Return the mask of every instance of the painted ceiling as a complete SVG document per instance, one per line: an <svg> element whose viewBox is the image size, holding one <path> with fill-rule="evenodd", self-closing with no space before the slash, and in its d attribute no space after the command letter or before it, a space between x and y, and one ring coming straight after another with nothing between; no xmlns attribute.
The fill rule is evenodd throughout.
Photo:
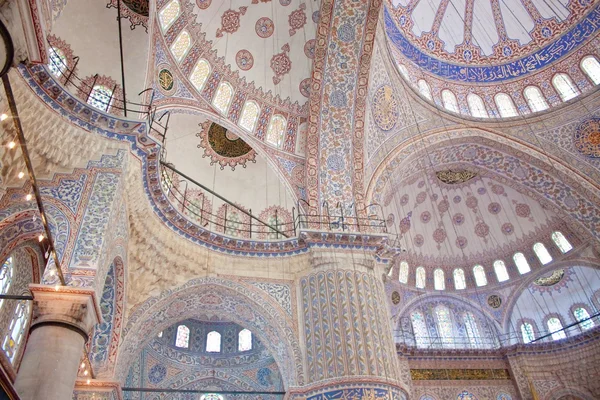
<svg viewBox="0 0 600 400"><path fill-rule="evenodd" d="M416 0L387 0L384 12L385 29L390 41L404 56L426 71L445 79L476 82L481 81L491 82L515 78L550 65L581 45L595 33L600 17L597 2L590 1L540 0L505 0L501 1L475 0L433 0L428 2Z"/></svg>
<svg viewBox="0 0 600 400"><path fill-rule="evenodd" d="M199 30L217 56L224 58L225 63L242 78L274 96L303 104L307 102L309 86L309 81L314 53L316 24L319 17L320 1L288 0L258 1L237 0L227 1L199 0L194 2L192 17L194 22L200 24Z"/></svg>

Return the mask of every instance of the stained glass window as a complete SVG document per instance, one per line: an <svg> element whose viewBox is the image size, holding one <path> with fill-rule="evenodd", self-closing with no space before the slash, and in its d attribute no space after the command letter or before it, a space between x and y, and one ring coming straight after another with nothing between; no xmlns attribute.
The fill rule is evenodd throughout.
<svg viewBox="0 0 600 400"><path fill-rule="evenodd" d="M552 261L552 257L543 243L538 243L534 244L533 249L536 255L540 261L543 265L547 264Z"/></svg>
<svg viewBox="0 0 600 400"><path fill-rule="evenodd" d="M257 104L253 101L247 101L244 106L242 112L239 122L239 125L247 131L249 132L253 132L255 128L259 115L260 109Z"/></svg>
<svg viewBox="0 0 600 400"><path fill-rule="evenodd" d="M421 80L418 81L418 85L419 91L423 96L430 100L432 100L431 90L430 90L429 86L426 81L421 79Z"/></svg>
<svg viewBox="0 0 600 400"><path fill-rule="evenodd" d="M541 91L538 87L534 86L529 86L524 89L524 96L528 104L528 105L532 112L536 112L548 109L548 105Z"/></svg>
<svg viewBox="0 0 600 400"><path fill-rule="evenodd" d="M473 273L475 278L475 282L478 287L479 287L487 285L487 279L485 271L482 265L475 265L473 269Z"/></svg>
<svg viewBox="0 0 600 400"><path fill-rule="evenodd" d="M181 348L189 348L189 344L190 332L189 328L185 325L179 325L177 329L177 332L175 346Z"/></svg>
<svg viewBox="0 0 600 400"><path fill-rule="evenodd" d="M449 110L456 113L459 113L459 109L456 97L452 91L446 89L444 90L443 90L441 94L444 107Z"/></svg>
<svg viewBox="0 0 600 400"><path fill-rule="evenodd" d="M467 312L463 314L463 320L465 327L469 343L473 347L478 347L481 343L480 336L477 324L474 316L471 312Z"/></svg>
<svg viewBox="0 0 600 400"><path fill-rule="evenodd" d="M525 322L521 324L521 330L523 341L524 343L528 343L532 342L535 338L533 327L530 323Z"/></svg>
<svg viewBox="0 0 600 400"><path fill-rule="evenodd" d="M399 271L399 281L406 284L408 280L409 269L409 265L406 261L402 261L400 264Z"/></svg>
<svg viewBox="0 0 600 400"><path fill-rule="evenodd" d="M16 309L8 329L8 333L3 342L3 349L6 355L12 363L14 363L27 328L27 321L29 317L30 309L30 304L27 300L22 300L17 303Z"/></svg>
<svg viewBox="0 0 600 400"><path fill-rule="evenodd" d="M399 70L403 77L408 81L410 80L410 76L408 71L406 67L403 65L399 65Z"/></svg>
<svg viewBox="0 0 600 400"><path fill-rule="evenodd" d="M7 294L12 283L13 273L13 257L8 257L2 265L0 269L0 294ZM0 299L0 310L3 304L4 299Z"/></svg>
<svg viewBox="0 0 600 400"><path fill-rule="evenodd" d="M87 101L87 103L99 109L104 111L108 111L112 102L112 90L104 86L100 85L93 86L93 88Z"/></svg>
<svg viewBox="0 0 600 400"><path fill-rule="evenodd" d="M558 93L562 101L567 101L575 97L579 94L579 90L572 80L570 76L564 73L560 73L555 75L552 79L552 83L555 89Z"/></svg>
<svg viewBox="0 0 600 400"><path fill-rule="evenodd" d="M426 347L429 343L429 337L427 328L424 316L422 312L418 311L411 313L411 321L413 329L415 340L417 347Z"/></svg>
<svg viewBox="0 0 600 400"><path fill-rule="evenodd" d="M461 290L466 288L466 283L464 270L460 268L458 268L453 271L453 275L455 288L457 290Z"/></svg>
<svg viewBox="0 0 600 400"><path fill-rule="evenodd" d="M221 400L225 399L221 395L213 393L207 393L209 394L205 394L200 397L200 400Z"/></svg>
<svg viewBox="0 0 600 400"><path fill-rule="evenodd" d="M252 333L248 329L244 329L239 332L238 337L238 351L247 351L252 349Z"/></svg>
<svg viewBox="0 0 600 400"><path fill-rule="evenodd" d="M171 0L159 13L159 19L161 27L164 31L168 29L172 23L176 20L180 13L180 4L178 0Z"/></svg>
<svg viewBox="0 0 600 400"><path fill-rule="evenodd" d="M266 137L266 141L278 147L280 147L283 141L287 123L285 118L278 114L272 115L272 117L268 127Z"/></svg>
<svg viewBox="0 0 600 400"><path fill-rule="evenodd" d="M498 281L499 282L503 282L509 280L509 276L506 267L505 263L501 260L496 260L493 265Z"/></svg>
<svg viewBox="0 0 600 400"><path fill-rule="evenodd" d="M593 56L588 56L583 59L581 63L581 67L584 72L595 85L600 84L600 64L597 59Z"/></svg>
<svg viewBox="0 0 600 400"><path fill-rule="evenodd" d="M211 70L210 64L204 59L200 59L191 74L190 79L192 83L198 91L201 91L204 85L207 80Z"/></svg>
<svg viewBox="0 0 600 400"><path fill-rule="evenodd" d="M520 274L524 274L530 272L530 267L524 254L520 252L518 252L514 254L513 259L516 266Z"/></svg>
<svg viewBox="0 0 600 400"><path fill-rule="evenodd" d="M450 313L447 307L442 305L438 305L435 309L435 313L437 321L438 329L438 333L442 341L442 345L452 345L454 341L453 334L452 322L451 318Z"/></svg>
<svg viewBox="0 0 600 400"><path fill-rule="evenodd" d="M481 97L472 93L467 96L467 101L471 115L478 118L488 118L487 110L483 101Z"/></svg>
<svg viewBox="0 0 600 400"><path fill-rule="evenodd" d="M444 272L443 270L438 268L434 272L434 289L437 290L444 290L445 288L445 279Z"/></svg>
<svg viewBox="0 0 600 400"><path fill-rule="evenodd" d="M210 331L207 336L206 349L207 352L220 352L221 350L221 335L220 333L215 331Z"/></svg>
<svg viewBox="0 0 600 400"><path fill-rule="evenodd" d="M192 43L190 34L184 29L179 35L172 44L170 49L173 55L178 62L182 60L185 54L186 54Z"/></svg>
<svg viewBox="0 0 600 400"><path fill-rule="evenodd" d="M571 250L572 250L573 247L563 234L559 231L555 231L552 235L552 239L556 245L562 253L566 253Z"/></svg>
<svg viewBox="0 0 600 400"><path fill-rule="evenodd" d="M421 289L425 288L426 284L426 272L424 268L419 266L416 270L416 287Z"/></svg>
<svg viewBox="0 0 600 400"><path fill-rule="evenodd" d="M501 117L513 117L518 115L516 108L511 97L504 93L500 93L495 96L495 102L499 113Z"/></svg>
<svg viewBox="0 0 600 400"><path fill-rule="evenodd" d="M67 69L66 59L65 55L61 49L55 47L51 47L49 53L49 60L48 67L52 73L56 76L61 76L63 72Z"/></svg>
<svg viewBox="0 0 600 400"><path fill-rule="evenodd" d="M577 321L585 321L580 323L581 328L585 330L593 328L595 324L593 320L589 319L591 317L586 309L582 307L579 307L572 311Z"/></svg>
<svg viewBox="0 0 600 400"><path fill-rule="evenodd" d="M558 318L554 317L547 319L547 326L550 334L551 332L552 334L552 339L554 340L558 340L566 338L566 335L563 329L562 323L561 322Z"/></svg>
<svg viewBox="0 0 600 400"><path fill-rule="evenodd" d="M222 81L219 85L213 100L213 104L216 109L222 114L226 114L231 101L233 97L234 91L233 87L228 82Z"/></svg>

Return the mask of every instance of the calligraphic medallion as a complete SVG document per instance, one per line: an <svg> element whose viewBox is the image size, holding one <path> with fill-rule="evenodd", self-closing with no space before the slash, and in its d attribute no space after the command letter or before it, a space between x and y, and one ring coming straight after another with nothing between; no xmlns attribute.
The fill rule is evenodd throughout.
<svg viewBox="0 0 600 400"><path fill-rule="evenodd" d="M501 300L500 296L493 294L494 295L490 295L487 300L488 305L493 308L496 309L500 307L502 303L502 298Z"/></svg>
<svg viewBox="0 0 600 400"><path fill-rule="evenodd" d="M461 184L469 181L477 176L477 173L472 171L466 170L443 170L441 171L436 171L436 175L438 179L442 182L446 184L452 185Z"/></svg>
<svg viewBox="0 0 600 400"><path fill-rule="evenodd" d="M159 83L162 89L168 92L172 90L174 86L174 79L172 74L167 68L160 70L158 77Z"/></svg>
<svg viewBox="0 0 600 400"><path fill-rule="evenodd" d="M401 297L400 299L400 295L397 291L393 291L395 292L392 292L391 299L393 304L396 305L400 303Z"/></svg>
<svg viewBox="0 0 600 400"><path fill-rule="evenodd" d="M376 90L372 100L372 113L376 125L381 129L385 131L388 131L396 125L399 117L399 101L391 86L385 85Z"/></svg>
<svg viewBox="0 0 600 400"><path fill-rule="evenodd" d="M576 129L574 135L574 146L579 152L587 156L594 157L600 157L600 118L591 118L580 124Z"/></svg>

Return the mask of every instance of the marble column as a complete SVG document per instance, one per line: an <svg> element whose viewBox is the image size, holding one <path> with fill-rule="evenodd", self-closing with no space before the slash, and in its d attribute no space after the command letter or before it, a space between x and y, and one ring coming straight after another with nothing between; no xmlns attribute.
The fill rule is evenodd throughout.
<svg viewBox="0 0 600 400"><path fill-rule="evenodd" d="M311 266L299 279L301 325L308 386L296 394L300 398L330 398L323 394L334 391L337 395L355 398L407 399L407 386L404 382L393 341L389 310L385 295L382 277L384 270L383 266L377 263L372 250L358 247L352 250L349 246L311 247Z"/></svg>
<svg viewBox="0 0 600 400"><path fill-rule="evenodd" d="M68 399L72 397L80 361L83 353L84 345L93 326L101 320L93 289L40 285L29 285L34 297L34 305L29 337L14 387L22 400L53 399Z"/></svg>

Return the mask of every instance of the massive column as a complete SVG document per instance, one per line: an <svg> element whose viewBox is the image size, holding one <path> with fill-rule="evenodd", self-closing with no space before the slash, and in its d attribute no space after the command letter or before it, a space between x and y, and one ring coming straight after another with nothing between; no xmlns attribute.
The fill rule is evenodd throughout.
<svg viewBox="0 0 600 400"><path fill-rule="evenodd" d="M92 327L100 321L100 312L94 298L94 290L63 286L29 285L34 297L34 303L30 334L14 387L22 400L53 399L71 399L85 343Z"/></svg>
<svg viewBox="0 0 600 400"><path fill-rule="evenodd" d="M372 242L362 246L322 246L322 241L319 247L311 247L311 265L298 280L299 305L307 382L307 386L295 396L319 399L327 393L336 392L339 398L396 399L406 399L406 386L402 382L402 377L392 337L389 312L382 280L384 269L374 258ZM330 236L341 236L337 235L318 234Z"/></svg>

